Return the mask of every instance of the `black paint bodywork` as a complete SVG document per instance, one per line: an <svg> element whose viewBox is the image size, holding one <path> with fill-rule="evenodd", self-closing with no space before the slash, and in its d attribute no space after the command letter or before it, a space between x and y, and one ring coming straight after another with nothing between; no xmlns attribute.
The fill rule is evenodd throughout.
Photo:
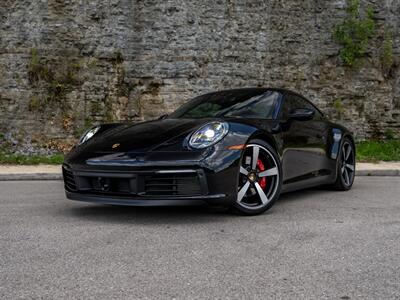
<svg viewBox="0 0 400 300"><path fill-rule="evenodd" d="M292 92L279 89L272 89L282 94L276 106L278 112L274 120L235 118L184 119L167 118L135 124L110 124L102 125L100 131L91 139L82 145L74 147L66 157L63 168L67 197L71 199L109 204L126 205L185 205L205 203L219 205L229 205L236 201L240 160L242 155L242 150L229 150L230 146L246 144L252 139L256 138L264 140L274 147L281 160L283 172L283 192L334 182L337 175L336 155L343 137L347 136L352 140L351 134L345 127L329 122L324 116L305 121L283 119L279 112L287 94ZM188 144L188 139L191 133L210 121L224 121L229 123L229 132L225 138L211 147L200 150L191 149ZM147 192L151 186L152 178L161 179L153 182L164 182L168 176L177 176L174 182L180 188L191 178L196 178L196 185L190 186L182 195L177 192L160 195ZM119 185L119 179L126 185L118 188L125 193L115 193L109 190L109 185ZM102 187L106 186L106 190L87 188L98 183ZM341 139L334 141L335 132ZM71 186L68 180L73 180L75 184ZM192 196L190 189L196 191Z"/></svg>

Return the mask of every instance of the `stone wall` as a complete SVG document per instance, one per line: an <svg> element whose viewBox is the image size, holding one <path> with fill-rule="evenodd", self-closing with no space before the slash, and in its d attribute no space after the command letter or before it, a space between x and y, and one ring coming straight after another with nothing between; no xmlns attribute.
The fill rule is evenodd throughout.
<svg viewBox="0 0 400 300"><path fill-rule="evenodd" d="M361 1L364 9L368 4L374 8L378 31L360 68L355 71L343 66L338 57L339 47L332 37L333 28L346 16L346 0L203 0L199 1L157 0L45 0L38 1L18 0L3 0L0 9L0 131L13 141L21 144L55 145L72 143L84 128L94 123L118 120L136 120L150 119L171 111L190 97L210 91L238 87L268 86L290 88L306 95L333 119L339 119L353 130L359 139L382 135L389 128L398 135L400 130L400 69L395 63L389 72L383 72L379 60L385 29L393 32L394 56L397 60L400 54L400 0L377 0Z"/></svg>

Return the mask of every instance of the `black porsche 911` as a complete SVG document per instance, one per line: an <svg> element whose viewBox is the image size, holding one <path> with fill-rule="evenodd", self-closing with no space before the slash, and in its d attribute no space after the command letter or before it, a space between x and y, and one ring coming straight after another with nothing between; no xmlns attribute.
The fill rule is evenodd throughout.
<svg viewBox="0 0 400 300"><path fill-rule="evenodd" d="M157 120L133 124L107 124L93 127L83 135L79 142L66 157L63 169L66 196L70 199L116 205L148 206L208 204L214 206L228 206L240 213L250 215L262 213L271 207L281 193L324 184L338 190L350 190L355 176L355 147L352 135L344 126L332 123L308 100L296 93L281 89L259 88L249 88L216 92L196 97L169 115L161 117Z"/></svg>

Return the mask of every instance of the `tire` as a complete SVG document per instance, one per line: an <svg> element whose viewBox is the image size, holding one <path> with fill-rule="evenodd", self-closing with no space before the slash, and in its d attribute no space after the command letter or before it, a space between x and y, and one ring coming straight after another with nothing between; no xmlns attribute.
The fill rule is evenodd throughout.
<svg viewBox="0 0 400 300"><path fill-rule="evenodd" d="M337 162L337 176L336 180L332 186L334 190L341 191L347 191L351 189L354 182L355 174L356 163L355 156L355 148L353 142L348 138L344 138L338 155Z"/></svg>
<svg viewBox="0 0 400 300"><path fill-rule="evenodd" d="M279 157L273 147L267 143L258 139L254 139L249 142L243 152L240 164L240 168L238 178L238 193L237 200L232 207L235 212L244 215L257 215L266 211L272 207L274 203L279 197L282 185L282 169Z"/></svg>

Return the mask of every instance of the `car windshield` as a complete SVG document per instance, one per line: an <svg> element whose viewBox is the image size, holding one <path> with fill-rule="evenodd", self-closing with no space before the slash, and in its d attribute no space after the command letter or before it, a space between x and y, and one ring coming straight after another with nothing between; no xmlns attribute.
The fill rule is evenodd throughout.
<svg viewBox="0 0 400 300"><path fill-rule="evenodd" d="M171 114L168 118L202 118L225 117L273 119L274 114L278 98L280 94L276 91L268 90L244 90L242 91L230 91L213 93L204 95L194 98Z"/></svg>

